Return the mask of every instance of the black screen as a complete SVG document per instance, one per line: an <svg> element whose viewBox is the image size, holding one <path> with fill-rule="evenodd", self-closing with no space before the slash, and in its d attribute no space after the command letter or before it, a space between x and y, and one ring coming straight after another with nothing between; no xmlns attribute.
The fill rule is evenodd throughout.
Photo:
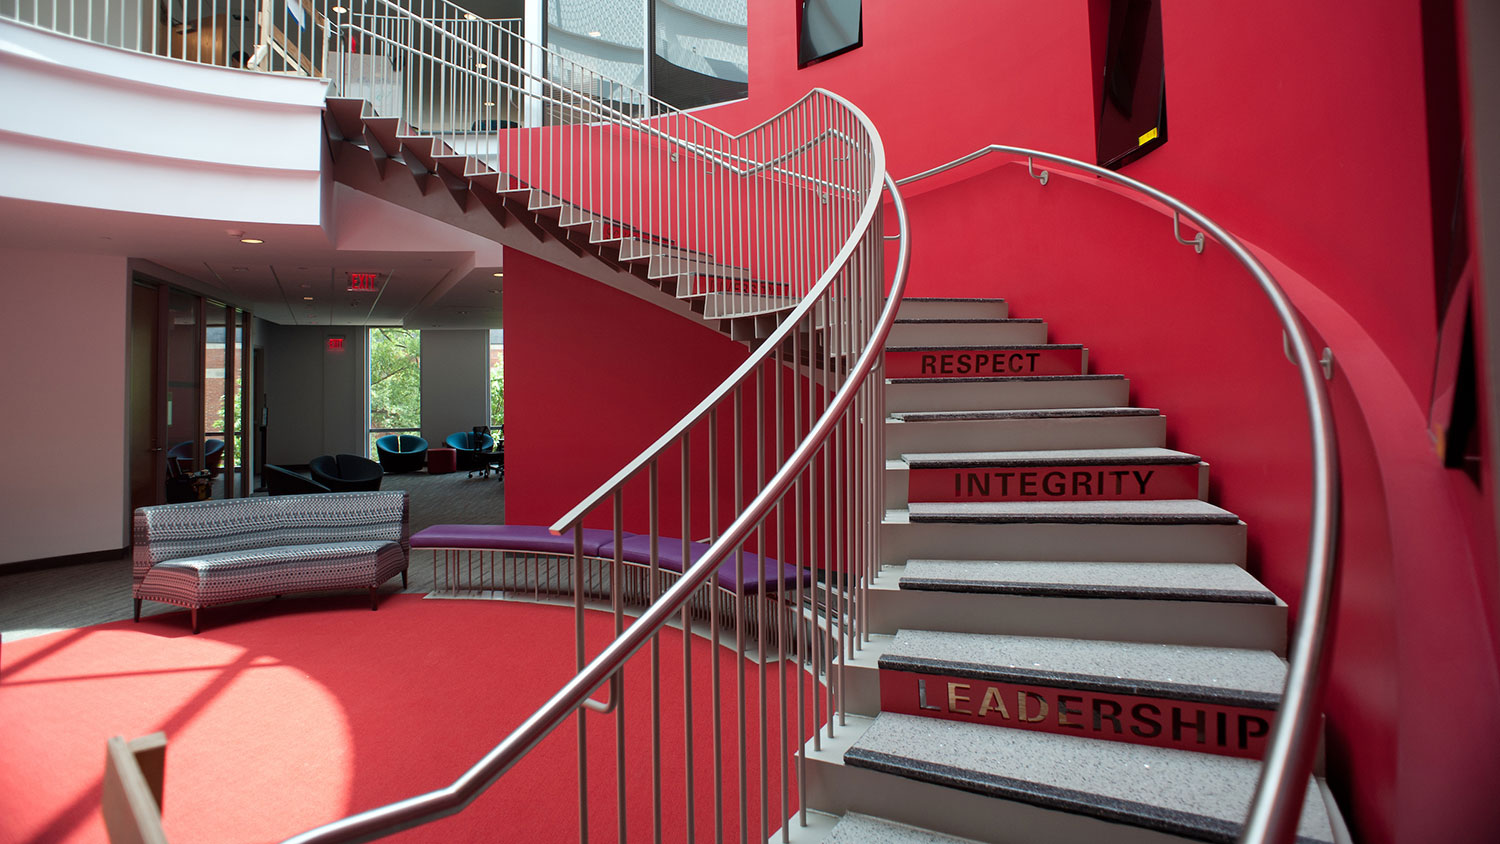
<svg viewBox="0 0 1500 844"><path fill-rule="evenodd" d="M826 59L860 46L862 42L862 0L802 0L801 18L799 30L799 68Z"/></svg>
<svg viewBox="0 0 1500 844"><path fill-rule="evenodd" d="M1098 124L1098 164L1116 169L1161 145L1166 139L1166 113L1160 0L1113 0L1109 5L1108 31Z"/></svg>

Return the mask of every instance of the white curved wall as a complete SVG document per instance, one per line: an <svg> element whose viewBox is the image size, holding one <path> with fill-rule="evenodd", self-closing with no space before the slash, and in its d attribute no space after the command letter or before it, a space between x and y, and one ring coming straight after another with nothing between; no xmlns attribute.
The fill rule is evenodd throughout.
<svg viewBox="0 0 1500 844"><path fill-rule="evenodd" d="M201 65L104 46L0 21L0 152L8 174L0 183L0 196L120 211L235 222L322 225L324 131L321 114L327 83L321 80L253 73Z"/></svg>

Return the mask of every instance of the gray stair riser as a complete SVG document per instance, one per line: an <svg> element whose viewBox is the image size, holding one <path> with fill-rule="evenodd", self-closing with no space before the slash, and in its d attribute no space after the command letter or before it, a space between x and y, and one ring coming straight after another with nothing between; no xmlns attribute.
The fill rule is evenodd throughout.
<svg viewBox="0 0 1500 844"><path fill-rule="evenodd" d="M1245 564L1246 528L1244 524L1199 524L979 523L885 523L881 525L881 564L898 564L910 559L995 559L1053 561L1146 562L1196 562Z"/></svg>
<svg viewBox="0 0 1500 844"><path fill-rule="evenodd" d="M1162 447L1165 443L1166 421L1164 415L1046 419L922 421L914 422L888 420L885 427L886 458L896 458L905 453L941 451L986 451L1082 448Z"/></svg>
<svg viewBox="0 0 1500 844"><path fill-rule="evenodd" d="M1114 844L1180 844L1186 839L1166 833L921 782L890 774L844 764L842 757L848 742L824 740L822 751L813 750L811 741L807 746L807 801L810 808L837 814L856 812L877 815L894 821L991 844L1080 844L1084 842L1108 842Z"/></svg>
<svg viewBox="0 0 1500 844"><path fill-rule="evenodd" d="M1085 379L1073 380L1014 379L999 381L977 381L934 383L890 383L886 391L886 412L891 413L914 411L1010 410L1047 408L1117 407L1128 404L1129 387L1128 379Z"/></svg>
<svg viewBox="0 0 1500 844"><path fill-rule="evenodd" d="M941 319L994 318L1004 319L1010 316L1008 303L1003 300L995 301L953 301L904 299L899 307L897 318Z"/></svg>
<svg viewBox="0 0 1500 844"><path fill-rule="evenodd" d="M1019 322L1015 323L896 323L887 338L887 345L960 345L1043 344L1047 342L1047 325L1040 322Z"/></svg>
<svg viewBox="0 0 1500 844"><path fill-rule="evenodd" d="M1165 500L1189 497L1207 500L1209 484L1209 464L1201 463L1194 466L1134 464L1123 463L1106 467L1057 467L1039 466L942 470L927 470L929 491L934 489L930 477L940 477L939 494L912 494L913 473L924 471L888 466L884 477L886 509L904 509L909 501L1002 500L1060 501L1065 500ZM1019 492L1031 488L1033 495L1000 498L1002 488ZM949 496L956 475L959 490L971 493L973 498ZM1100 488L1101 472L1107 472L1102 477L1105 495L1084 494ZM987 484L991 497L980 496L978 484ZM1107 493L1122 488L1128 495L1119 497Z"/></svg>
<svg viewBox="0 0 1500 844"><path fill-rule="evenodd" d="M978 634L1006 634L1266 650L1285 656L1287 608L1283 605L1115 598L1077 598L904 590L887 585L884 573L877 588L870 589L867 621L871 633L892 635L902 628Z"/></svg>

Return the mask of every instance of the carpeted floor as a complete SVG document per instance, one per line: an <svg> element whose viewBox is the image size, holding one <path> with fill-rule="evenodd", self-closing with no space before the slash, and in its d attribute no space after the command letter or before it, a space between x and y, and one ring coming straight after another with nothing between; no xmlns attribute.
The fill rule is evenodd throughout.
<svg viewBox="0 0 1500 844"><path fill-rule="evenodd" d="M0 565L0 640L6 643L45 633L129 618L133 609L130 597L131 565L128 552L117 559L7 575ZM384 476L381 489L398 489L410 492L412 532L440 523L479 524L504 522L504 484L493 477L467 477L465 472L436 475L421 472ZM419 552L413 555L408 587L403 591L397 578L384 586L385 594L400 592L425 594L434 588L430 554ZM173 608L149 602L142 606L144 615L166 612Z"/></svg>
<svg viewBox="0 0 1500 844"><path fill-rule="evenodd" d="M0 842L102 842L98 803L105 737L165 731L169 738L164 815L168 839L174 842L271 842L340 816L447 785L573 675L572 612L562 607L492 601L427 600L411 595L391 596L373 613L359 594L228 606L200 636L190 635L180 614L81 628L5 644L0 675ZM576 728L569 722L462 814L394 837L397 841L576 841ZM650 841L648 662L641 654L626 671L628 838ZM737 749L732 722L725 721L725 759L716 773L707 749L712 711L706 671L698 671L694 686L698 839L711 840L711 778L724 777L727 835L738 832ZM662 660L663 724L670 725L664 745L665 840L683 841L682 678L675 657ZM614 716L589 715L591 840L614 841ZM767 840L758 820L758 742L750 719L750 840ZM587 635L591 652L609 640L609 618L591 618ZM726 705L732 708L736 655L722 649ZM771 827L780 825L779 764L771 763ZM692 657L701 669L712 657L711 644L695 637ZM680 633L664 632L663 653L681 655ZM767 695L773 709L780 695L773 669ZM760 696L749 673L751 708Z"/></svg>

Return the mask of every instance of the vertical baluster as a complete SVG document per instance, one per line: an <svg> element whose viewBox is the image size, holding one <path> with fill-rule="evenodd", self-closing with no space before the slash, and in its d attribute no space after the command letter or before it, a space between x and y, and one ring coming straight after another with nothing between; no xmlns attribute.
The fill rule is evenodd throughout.
<svg viewBox="0 0 1500 844"><path fill-rule="evenodd" d="M651 640L650 661L652 713L651 719L652 777L652 828L654 844L663 844L662 817L663 808L662 777L661 695L660 676L661 659L660 635L659 631ZM653 603L660 596L659 574L660 570L659 551L660 528L659 467L657 458L651 458L648 467L648 511L649 567L648 596ZM685 628L684 635L689 635Z"/></svg>
<svg viewBox="0 0 1500 844"><path fill-rule="evenodd" d="M617 819L617 842L627 842L626 747L626 712L624 667L622 663L614 676L613 702L615 707ZM613 538L614 556L610 582L613 619L613 633L617 640L624 632L624 618L622 585L623 553L623 490L617 489L613 496L614 511ZM575 527L581 548L582 523Z"/></svg>
<svg viewBox="0 0 1500 844"><path fill-rule="evenodd" d="M585 662L583 533L581 521L572 526L574 543L573 560L574 564L573 571L575 654L576 671L581 672ZM586 709L581 707L576 712L577 735L578 787L578 823L580 844L586 844L589 838L587 779L588 770L587 757L587 738Z"/></svg>
<svg viewBox="0 0 1500 844"><path fill-rule="evenodd" d="M704 589L709 605L709 623L712 647L710 664L711 694L713 794L714 815L713 820L714 841L719 844L723 841L723 759L721 665L720 653L721 631L717 593L713 585L706 585ZM717 542L719 537L719 466L718 407L709 412L708 432L709 544ZM738 464L740 453L737 445L731 452L732 459ZM684 555L684 570L692 557ZM736 386L734 393L737 403L740 390Z"/></svg>
<svg viewBox="0 0 1500 844"><path fill-rule="evenodd" d="M683 645L685 798L684 809L687 842L696 841L694 778L694 742L693 729L691 640L692 636L691 600L682 607L681 624ZM685 562L690 559L691 514L690 495L691 482L690 459L690 431L684 431L681 437L681 479L680 483L681 515L680 559ZM716 659L717 654L711 654L711 659Z"/></svg>
<svg viewBox="0 0 1500 844"><path fill-rule="evenodd" d="M736 708L737 770L738 812L741 844L747 844L747 758L745 665L746 647L744 631L745 593L744 583L745 577L744 552L742 543L734 548L735 596L735 648L738 659L735 675ZM737 517L744 509L744 397L742 388L735 388L733 408L734 472L734 513ZM758 387L751 407L758 413Z"/></svg>

